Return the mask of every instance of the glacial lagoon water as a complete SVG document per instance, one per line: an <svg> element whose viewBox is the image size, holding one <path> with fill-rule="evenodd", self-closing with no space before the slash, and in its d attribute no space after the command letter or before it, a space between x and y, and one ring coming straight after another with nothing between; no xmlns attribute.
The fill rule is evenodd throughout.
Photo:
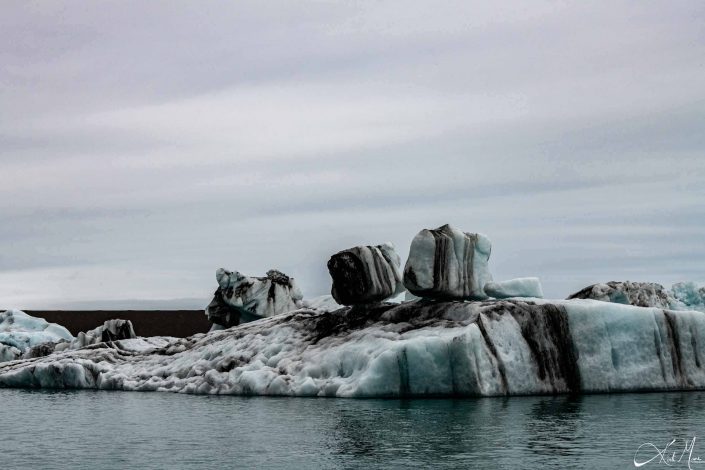
<svg viewBox="0 0 705 470"><path fill-rule="evenodd" d="M636 459L641 462L656 456L673 439L678 440L669 448L680 456L686 442L695 446L679 463L671 463L670 468L686 468L689 454L692 468L705 468L696 461L701 452L705 461L705 392L462 399L394 400L317 399L180 395L160 393L85 391L47 391L0 389L0 469L109 469L132 468L148 469L311 468L394 468L571 469L634 468L635 451L643 446ZM641 468L668 468L658 457Z"/></svg>

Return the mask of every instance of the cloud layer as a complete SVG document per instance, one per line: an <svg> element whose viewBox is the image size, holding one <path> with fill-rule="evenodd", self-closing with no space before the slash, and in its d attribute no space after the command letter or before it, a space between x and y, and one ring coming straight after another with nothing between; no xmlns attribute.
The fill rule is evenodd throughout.
<svg viewBox="0 0 705 470"><path fill-rule="evenodd" d="M308 296L330 290L325 264L331 253L355 244L393 241L403 258L416 231L449 222L465 230L485 232L493 241L492 268L497 279L530 275L541 276L547 296L562 297L590 283L615 279L648 280L669 284L684 278L705 283L705 66L705 7L697 2L613 2L603 5L580 2L445 2L443 6L412 2L237 2L71 2L4 2L0 21L0 173L0 307L37 308L99 300L206 298L215 287L214 270L222 266L257 275L274 266L297 277Z"/></svg>

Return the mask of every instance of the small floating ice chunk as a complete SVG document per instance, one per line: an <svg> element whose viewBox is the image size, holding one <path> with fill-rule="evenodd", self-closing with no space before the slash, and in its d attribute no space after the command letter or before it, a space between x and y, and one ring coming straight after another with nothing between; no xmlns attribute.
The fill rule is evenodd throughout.
<svg viewBox="0 0 705 470"><path fill-rule="evenodd" d="M485 285L484 290L487 295L494 298L501 299L515 297L528 297L543 298L543 293L541 284L539 279L535 277L527 277L523 278L519 278L498 282L490 282Z"/></svg>

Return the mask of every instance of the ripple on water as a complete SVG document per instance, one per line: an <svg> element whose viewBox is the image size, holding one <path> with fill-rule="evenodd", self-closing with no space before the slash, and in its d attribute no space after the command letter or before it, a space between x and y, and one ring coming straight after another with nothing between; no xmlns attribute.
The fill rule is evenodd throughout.
<svg viewBox="0 0 705 470"><path fill-rule="evenodd" d="M176 468L402 468L426 466L457 468L630 468L637 447L644 442L667 443L671 439L698 436L705 418L705 392L578 396L490 398L455 400L365 400L241 397L209 397L155 393L7 390L0 390L3 427L0 449L4 468L74 468L79 469L136 468L153 469Z"/></svg>

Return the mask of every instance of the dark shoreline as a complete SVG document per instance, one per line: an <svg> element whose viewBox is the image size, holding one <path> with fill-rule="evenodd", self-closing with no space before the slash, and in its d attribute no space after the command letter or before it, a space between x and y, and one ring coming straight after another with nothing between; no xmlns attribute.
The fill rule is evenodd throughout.
<svg viewBox="0 0 705 470"><path fill-rule="evenodd" d="M123 319L132 321L135 332L141 336L165 336L186 337L198 333L203 333L209 330L210 324L203 310L23 310L28 314L35 317L43 318L49 322L56 323L65 327L74 335L81 331L87 331L102 325L104 321L112 319Z"/></svg>

